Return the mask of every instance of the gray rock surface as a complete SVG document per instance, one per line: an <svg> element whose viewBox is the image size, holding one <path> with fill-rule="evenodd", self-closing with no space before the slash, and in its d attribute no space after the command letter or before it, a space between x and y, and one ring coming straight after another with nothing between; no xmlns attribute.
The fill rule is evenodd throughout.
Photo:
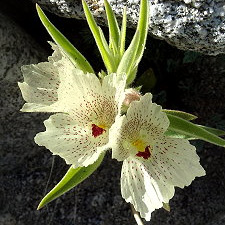
<svg viewBox="0 0 225 225"><path fill-rule="evenodd" d="M25 136L21 136L21 132L29 138L33 137L32 131L28 131L28 126L33 126L29 123L36 119L36 115L22 113L19 111L24 102L20 93L17 82L22 81L22 77L20 69L21 65L38 62L43 58L45 51L43 50L39 51L41 47L35 43L32 38L27 35L5 16L0 14L0 72L1 92L0 105L1 109L0 120L1 121L0 130L1 137L0 141L1 151L0 164L2 169L9 169L18 164L16 163L22 162L26 154L31 153L22 150L25 143ZM15 151L22 151L22 153L17 155ZM12 146L15 144L16 142L16 146ZM16 160L15 157L19 157ZM13 165L14 162L16 165Z"/></svg>
<svg viewBox="0 0 225 225"><path fill-rule="evenodd" d="M150 20L149 33L160 39L162 39L182 50L191 50L210 55L216 55L221 53L225 53L225 4L224 0L150 0ZM80 0L32 0L37 2L46 9L60 16L71 18L83 18L82 8ZM128 19L130 24L133 28L138 19L139 11L139 0L111 0L109 1L117 16L121 18L122 11L124 6L127 6ZM87 2L98 21L102 22L105 18L103 11L103 0L88 0Z"/></svg>

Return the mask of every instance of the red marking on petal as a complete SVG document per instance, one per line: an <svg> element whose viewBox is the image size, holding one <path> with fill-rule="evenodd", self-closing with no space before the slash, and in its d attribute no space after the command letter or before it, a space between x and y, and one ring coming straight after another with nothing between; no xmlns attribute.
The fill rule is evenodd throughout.
<svg viewBox="0 0 225 225"><path fill-rule="evenodd" d="M151 146L148 146L146 147L144 152L140 152L140 150L136 155L136 156L141 157L145 159L147 159L151 156L150 147Z"/></svg>
<svg viewBox="0 0 225 225"><path fill-rule="evenodd" d="M104 132L106 131L106 130L102 128L97 126L98 125L92 124L92 134L94 137L98 137L100 135Z"/></svg>

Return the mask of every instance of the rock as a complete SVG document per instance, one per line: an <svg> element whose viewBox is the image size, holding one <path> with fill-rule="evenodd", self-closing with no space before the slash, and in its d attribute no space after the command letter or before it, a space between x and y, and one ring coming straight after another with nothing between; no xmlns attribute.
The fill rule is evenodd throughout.
<svg viewBox="0 0 225 225"><path fill-rule="evenodd" d="M26 114L19 111L24 102L21 95L17 82L23 80L20 68L23 65L37 62L44 58L45 51L38 45L34 42L32 38L24 34L25 33L6 17L0 14L0 66L1 94L0 102L1 110L0 116L1 124L0 128L1 138L0 143L2 147L1 152L0 164L2 169L11 169L15 166L17 166L19 162L22 162L26 154L31 153L32 149L26 148L23 145L28 142L32 143L32 137L35 133L31 131L36 129L35 121L37 116L33 114ZM29 131L28 127L32 128Z"/></svg>
<svg viewBox="0 0 225 225"><path fill-rule="evenodd" d="M32 170L35 181L39 178L40 174L34 172L38 164L41 165L41 161L32 164L33 160L39 158L40 152L33 141L33 137L37 131L42 129L42 120L47 116L43 115L21 113L20 109L24 103L17 82L23 80L20 67L25 64L36 63L44 59L46 54L44 50L16 24L12 22L9 18L0 13L0 84L0 119L1 123L0 128L0 166L1 170L0 175L0 194L1 198L0 217L0 224L5 225L11 225L16 224L20 225L33 223L27 222L27 218L23 220L28 211L32 215L33 205L27 200L26 194L32 196L33 188L30 189L34 183L28 174Z"/></svg>
<svg viewBox="0 0 225 225"><path fill-rule="evenodd" d="M166 41L170 44L182 50L191 50L210 55L216 55L221 53L225 53L225 4L223 0L163 0L150 0L150 17L149 34ZM37 2L44 8L60 16L71 18L84 18L80 0L32 0ZM129 26L134 27L138 19L139 13L139 0L108 0L117 16L121 17L124 6L127 6ZM103 13L103 0L98 0L94 1L88 0L87 2L89 5L98 22L102 23L104 21L105 17Z"/></svg>

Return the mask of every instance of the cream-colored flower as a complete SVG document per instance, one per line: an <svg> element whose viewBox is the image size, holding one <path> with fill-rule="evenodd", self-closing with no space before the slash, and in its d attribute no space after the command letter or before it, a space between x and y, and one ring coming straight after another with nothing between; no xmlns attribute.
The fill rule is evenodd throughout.
<svg viewBox="0 0 225 225"><path fill-rule="evenodd" d="M111 74L105 77L101 80L94 74L84 72L76 68L60 50L56 45L52 45L55 50L52 57L49 57L49 62L40 63L36 65L23 66L22 70L24 75L24 83L19 83L23 96L27 103L23 106L22 111L29 112L57 112L44 122L47 131L36 134L35 141L38 145L47 147L53 154L61 156L68 164L72 164L74 167L87 166L95 162L98 158L100 154L108 148L108 137L109 129L115 121L116 116L120 115L121 107L125 94L126 75Z"/></svg>
<svg viewBox="0 0 225 225"><path fill-rule="evenodd" d="M102 83L100 81L94 74L85 74L80 71L73 69L64 74L66 76L60 76L60 84L58 90L58 105L61 112L51 116L48 120L45 121L46 131L36 134L35 141L38 145L47 147L52 153L60 156L65 159L68 164L72 164L74 167L87 166L95 162L98 158L100 154L108 148L107 145L109 140L108 135L109 129L115 121L116 116L120 114L120 110L124 96L125 78L119 79L114 73L103 78Z"/></svg>
<svg viewBox="0 0 225 225"><path fill-rule="evenodd" d="M152 98L151 94L147 94L141 97L140 101L132 101L126 115L117 118L109 133L110 139L110 145L112 148L112 157L120 161L124 161L121 173L121 190L123 198L134 205L135 209L140 212L141 216L147 220L150 220L151 214L154 210L163 206L163 203L168 203L173 196L175 186L183 188L191 183L194 178L205 175L205 171L200 164L198 155L194 146L190 144L187 140L171 138L164 136L164 132L168 129L169 121L166 115L158 105L152 102Z"/></svg>
<svg viewBox="0 0 225 225"><path fill-rule="evenodd" d="M23 98L26 102L21 110L21 111L26 112L59 112L58 103L58 93L57 91L59 87L60 81L59 74L61 73L65 74L67 70L68 71L74 68L74 66L56 44L50 43L54 51L53 55L48 58L48 62L44 62L36 64L26 65L21 68L24 78L24 83L18 83L22 93Z"/></svg>

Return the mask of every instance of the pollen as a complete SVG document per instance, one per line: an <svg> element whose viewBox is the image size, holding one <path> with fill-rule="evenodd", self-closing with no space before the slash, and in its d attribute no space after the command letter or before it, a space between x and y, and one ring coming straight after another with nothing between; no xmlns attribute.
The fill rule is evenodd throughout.
<svg viewBox="0 0 225 225"><path fill-rule="evenodd" d="M107 131L101 126L102 125L98 126L94 124L92 124L92 136L96 137L95 138L103 134L103 132Z"/></svg>

